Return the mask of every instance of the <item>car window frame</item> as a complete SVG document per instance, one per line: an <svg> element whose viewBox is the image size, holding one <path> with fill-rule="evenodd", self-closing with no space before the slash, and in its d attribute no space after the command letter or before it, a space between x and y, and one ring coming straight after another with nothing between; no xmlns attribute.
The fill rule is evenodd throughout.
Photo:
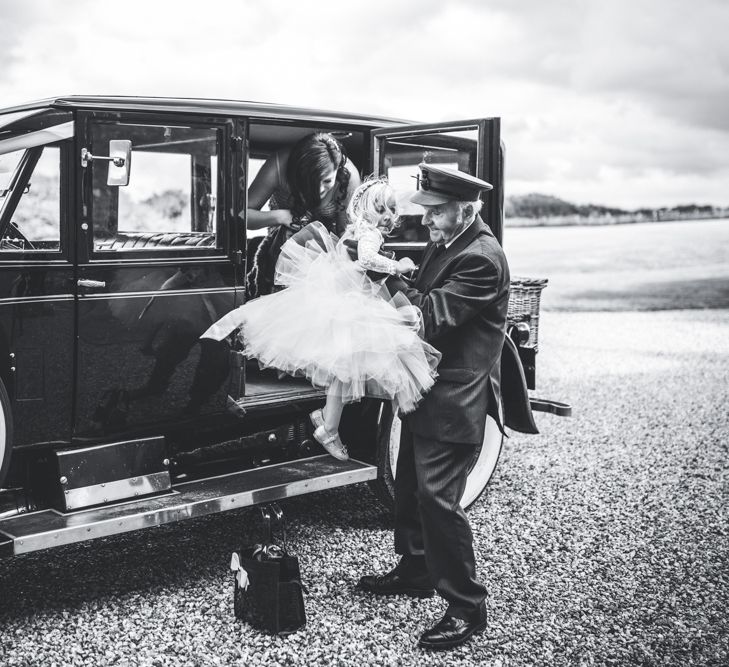
<svg viewBox="0 0 729 667"><path fill-rule="evenodd" d="M0 219L0 234L5 235L24 193L29 181L32 185L32 177L43 152L47 148L59 147L59 249L38 248L6 249L0 248L0 263L44 263L55 261L68 262L72 256L68 225L70 205L69 170L74 147L74 140L70 138L24 149L24 153L17 168L7 201L3 203Z"/></svg>
<svg viewBox="0 0 729 667"><path fill-rule="evenodd" d="M233 167L235 124L234 118L227 117L160 112L156 113L128 111L100 110L87 111L81 110L78 114L77 148L79 157L82 148L90 146L91 123L106 122L146 125L177 126L208 128L214 127L221 132L217 165L217 178L218 196L216 202L216 247L161 248L157 247L146 250L106 250L94 248L93 228L92 192L92 178L85 176L84 168L79 166L79 205L78 218L80 222L77 246L79 262L93 264L154 262L159 263L179 263L182 259L197 263L209 261L235 260L236 246L232 229L235 223L230 214L234 195L228 176ZM132 145L132 160L131 179L134 179L134 148Z"/></svg>
<svg viewBox="0 0 729 667"><path fill-rule="evenodd" d="M397 138L412 138L426 134L477 129L476 177L483 179L492 184L493 188L487 196L481 195L483 206L481 216L501 244L503 239L504 195L504 147L500 137L500 117L484 117L433 123L405 123L392 127L377 128L371 131L371 149L373 173L380 176L383 166L384 154L381 149L381 141ZM412 241L387 243L388 248L396 250L423 249L427 241Z"/></svg>

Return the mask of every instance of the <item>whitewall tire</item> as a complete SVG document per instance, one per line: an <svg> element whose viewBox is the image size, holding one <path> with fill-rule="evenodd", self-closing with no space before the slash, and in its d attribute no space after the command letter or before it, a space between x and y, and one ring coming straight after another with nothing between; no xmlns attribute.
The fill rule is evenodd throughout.
<svg viewBox="0 0 729 667"><path fill-rule="evenodd" d="M392 505L394 497L394 482L397 472L397 459L399 448L401 425L400 419L392 411L389 404L384 404L381 412L378 442L378 479L375 489L379 498L388 505ZM469 472L465 491L460 504L466 509L475 503L484 491L496 468L503 443L503 436L494 420L488 416L486 425L483 443L476 453Z"/></svg>
<svg viewBox="0 0 729 667"><path fill-rule="evenodd" d="M2 488L9 467L12 444L12 417L10 401L3 382L0 379L0 488Z"/></svg>

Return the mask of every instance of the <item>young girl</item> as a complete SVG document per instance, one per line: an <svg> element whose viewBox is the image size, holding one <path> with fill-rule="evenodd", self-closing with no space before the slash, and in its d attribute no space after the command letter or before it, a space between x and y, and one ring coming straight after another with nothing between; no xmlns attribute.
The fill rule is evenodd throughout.
<svg viewBox="0 0 729 667"><path fill-rule="evenodd" d="M312 222L298 235L285 243L276 265L275 282L287 289L255 299L226 315L201 336L221 340L241 326L240 336L246 355L257 359L262 367L272 367L291 375L305 375L315 386L328 389L325 407L310 414L315 438L331 454L342 461L348 459L348 453L337 432L344 404L360 400L364 396L393 400L400 413L410 412L433 385L440 353L418 336L420 312L401 295L391 298L384 286L368 277L367 270L388 274L408 273L416 267L410 259L392 260L378 254L386 236L398 221L394 192L385 179L370 179L355 191L347 209L349 226L338 243L320 222ZM352 261L343 242L349 238L357 239L358 261Z"/></svg>

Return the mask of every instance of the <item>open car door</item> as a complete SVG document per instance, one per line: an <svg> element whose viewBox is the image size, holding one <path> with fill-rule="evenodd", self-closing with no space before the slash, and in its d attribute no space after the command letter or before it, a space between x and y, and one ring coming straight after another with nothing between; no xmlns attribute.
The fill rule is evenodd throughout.
<svg viewBox="0 0 729 667"><path fill-rule="evenodd" d="M481 216L501 242L503 225L503 150L500 139L500 118L485 118L433 124L404 125L372 131L371 149L373 174L386 176L397 192L402 224L390 237L388 248L400 254L406 254L418 261L428 237L427 230L420 224L423 208L408 201L417 188L418 166L422 162L454 168L485 180L493 185L493 190L482 195L484 201Z"/></svg>
<svg viewBox="0 0 729 667"><path fill-rule="evenodd" d="M379 129L372 132L372 171L377 175L387 176L397 193L401 219L400 227L390 236L386 247L400 256L409 255L418 265L429 235L420 222L425 209L409 201L416 189L420 163L436 164L460 170L485 180L493 185L493 190L483 195L484 204L480 215L501 242L503 221L503 153L500 140L500 118L489 118L433 124L403 125L393 128ZM493 419L489 416L486 426L484 441L476 451L469 473L461 504L465 509L473 504L482 493L496 467L502 444L502 435ZM382 413L378 450L379 480L381 497L386 498L392 495L400 440L400 420L387 408Z"/></svg>

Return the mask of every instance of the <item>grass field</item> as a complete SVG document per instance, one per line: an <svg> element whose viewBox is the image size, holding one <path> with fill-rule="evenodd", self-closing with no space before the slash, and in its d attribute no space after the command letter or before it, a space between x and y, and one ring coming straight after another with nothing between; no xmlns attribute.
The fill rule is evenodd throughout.
<svg viewBox="0 0 729 667"><path fill-rule="evenodd" d="M594 227L506 228L504 243L513 276L549 277L549 287L544 291L542 304L545 310L577 311L598 310L657 310L693 308L729 308L729 219L700 221L632 224Z"/></svg>

